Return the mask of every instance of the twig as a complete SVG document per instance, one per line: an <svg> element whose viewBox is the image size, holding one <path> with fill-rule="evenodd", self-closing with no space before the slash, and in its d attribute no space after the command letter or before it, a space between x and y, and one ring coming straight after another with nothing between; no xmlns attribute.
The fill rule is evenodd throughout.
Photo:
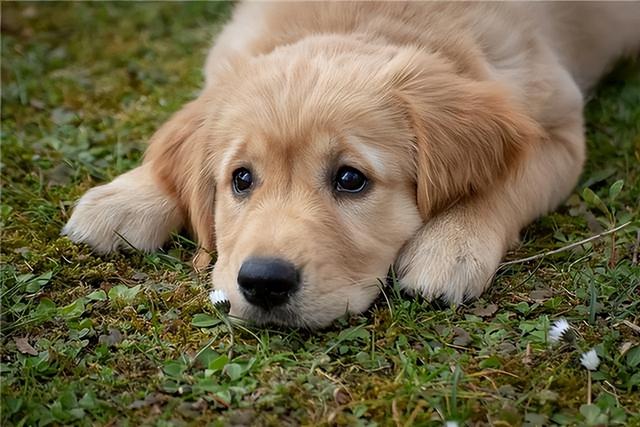
<svg viewBox="0 0 640 427"><path fill-rule="evenodd" d="M391 319L395 318L394 317L393 309L389 299L385 291L385 286L382 281L379 278L377 282L376 281L376 286L378 287L386 302L387 306L389 310ZM395 273L394 275L393 273L392 278L395 284Z"/></svg>
<svg viewBox="0 0 640 427"><path fill-rule="evenodd" d="M485 376L489 375L493 373L497 373L506 375L519 379L521 378L517 375L503 370L498 369L494 369L490 368L485 370L469 374L466 376L472 377L481 376Z"/></svg>
<svg viewBox="0 0 640 427"><path fill-rule="evenodd" d="M548 256L557 254L592 241L597 240L605 236L616 232L626 227L631 224L631 220L619 226L614 228L582 240L557 249L549 251L532 256L520 259L518 259L501 263L500 266L501 267L528 262L534 260L543 258Z"/></svg>
<svg viewBox="0 0 640 427"><path fill-rule="evenodd" d="M392 403L392 416L393 420L395 423L396 427L401 427L400 417L399 412L397 406L397 400L393 398Z"/></svg>
<svg viewBox="0 0 640 427"><path fill-rule="evenodd" d="M634 245L632 259L632 265L634 265L634 266L638 264L638 250L640 246L640 230L638 230L637 233L636 241Z"/></svg>
<svg viewBox="0 0 640 427"><path fill-rule="evenodd" d="M629 321L625 319L621 322L624 324L628 327L633 330L637 333L640 333L640 327Z"/></svg>
<svg viewBox="0 0 640 427"><path fill-rule="evenodd" d="M230 361L232 360L234 355L235 337L234 330L232 325L227 316L223 314L222 317L223 321L228 329L230 338L229 349L227 356L228 360Z"/></svg>
<svg viewBox="0 0 640 427"><path fill-rule="evenodd" d="M418 414L426 404L427 403L423 400L419 400L414 409L411 413L408 419L405 423L405 426L412 426L414 422L414 421ZM444 422L445 418L441 411L438 407L435 407L436 412L440 415L441 418Z"/></svg>
<svg viewBox="0 0 640 427"><path fill-rule="evenodd" d="M609 268L614 268L616 264L617 260L616 241L616 236L614 233L611 237L611 249L610 258L608 264Z"/></svg>

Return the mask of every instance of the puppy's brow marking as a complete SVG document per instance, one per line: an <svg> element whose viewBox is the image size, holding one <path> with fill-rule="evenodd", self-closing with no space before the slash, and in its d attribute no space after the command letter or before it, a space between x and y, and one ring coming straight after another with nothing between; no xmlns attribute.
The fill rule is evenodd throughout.
<svg viewBox="0 0 640 427"><path fill-rule="evenodd" d="M353 148L355 152L368 162L369 166L380 176L384 176L386 172L385 159L385 153L369 144L365 143L356 137L348 137L346 140L348 146Z"/></svg>
<svg viewBox="0 0 640 427"><path fill-rule="evenodd" d="M230 142L229 147L230 147L225 153L221 160L223 165L230 166L237 155L242 149L243 145L243 140L239 138ZM231 179L230 175L228 179Z"/></svg>

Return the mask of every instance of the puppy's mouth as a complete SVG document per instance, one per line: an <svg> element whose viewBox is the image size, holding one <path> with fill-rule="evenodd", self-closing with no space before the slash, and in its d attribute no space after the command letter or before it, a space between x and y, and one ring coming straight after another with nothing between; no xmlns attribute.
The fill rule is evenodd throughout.
<svg viewBox="0 0 640 427"><path fill-rule="evenodd" d="M310 324L300 315L299 309L292 302L267 309L251 305L247 305L240 310L239 316L244 320L259 326L270 325L275 325L313 329L318 326Z"/></svg>

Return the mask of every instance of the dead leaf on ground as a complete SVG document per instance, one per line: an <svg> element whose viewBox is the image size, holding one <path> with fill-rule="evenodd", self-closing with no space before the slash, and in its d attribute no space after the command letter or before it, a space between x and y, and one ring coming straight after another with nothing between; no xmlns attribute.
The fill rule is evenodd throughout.
<svg viewBox="0 0 640 427"><path fill-rule="evenodd" d="M27 338L23 337L24 338L14 338L15 343L17 348L21 353L36 356L38 355L38 353L35 349L35 348L30 345Z"/></svg>
<svg viewBox="0 0 640 427"><path fill-rule="evenodd" d="M498 352L502 354L512 354L517 350L516 346L511 343L507 342L505 342L498 345Z"/></svg>
<svg viewBox="0 0 640 427"><path fill-rule="evenodd" d="M472 342L472 340L469 333L463 329L458 327L454 327L453 329L455 336L453 343L455 345L464 347L468 345L468 344Z"/></svg>
<svg viewBox="0 0 640 427"><path fill-rule="evenodd" d="M541 302L546 300L552 296L552 291L549 289L535 289L530 293L529 297L533 300L537 302Z"/></svg>
<svg viewBox="0 0 640 427"><path fill-rule="evenodd" d="M99 339L99 343L108 345L109 346L114 346L122 342L124 338L122 334L118 329L114 328L109 328L109 335L100 335Z"/></svg>
<svg viewBox="0 0 640 427"><path fill-rule="evenodd" d="M489 317L496 313L497 309L498 311L498 306L495 304L487 304L489 305L477 307L470 311L472 315L473 314L480 317Z"/></svg>
<svg viewBox="0 0 640 427"><path fill-rule="evenodd" d="M141 272L137 272L133 274L132 279L132 280L139 281L143 281L147 279L148 277L149 276L145 273Z"/></svg>

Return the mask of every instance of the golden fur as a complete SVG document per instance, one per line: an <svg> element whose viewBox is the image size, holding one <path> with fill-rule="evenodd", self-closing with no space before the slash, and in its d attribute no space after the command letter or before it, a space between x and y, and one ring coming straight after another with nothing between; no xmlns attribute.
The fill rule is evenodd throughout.
<svg viewBox="0 0 640 427"><path fill-rule="evenodd" d="M205 68L206 85L201 94L164 124L153 137L143 165L106 185L90 190L79 202L63 232L75 241L87 243L103 253L124 246L118 234L143 251L158 248L172 231L187 225L205 252L217 251L212 285L229 295L232 314L252 320L318 327L347 312L366 310L379 291L377 284L394 264L402 286L413 293L457 302L479 295L490 282L501 258L526 224L558 205L574 188L584 159L583 95L618 55L637 52L640 41L640 5L587 3L241 3L211 50ZM268 312L249 305L238 291L236 279L242 261L251 256L278 256L302 268L303 286L287 306ZM371 185L363 195L338 197L331 190L331 174L342 165L354 166L366 174ZM249 166L257 178L250 197L240 200L231 193L232 170Z"/></svg>

